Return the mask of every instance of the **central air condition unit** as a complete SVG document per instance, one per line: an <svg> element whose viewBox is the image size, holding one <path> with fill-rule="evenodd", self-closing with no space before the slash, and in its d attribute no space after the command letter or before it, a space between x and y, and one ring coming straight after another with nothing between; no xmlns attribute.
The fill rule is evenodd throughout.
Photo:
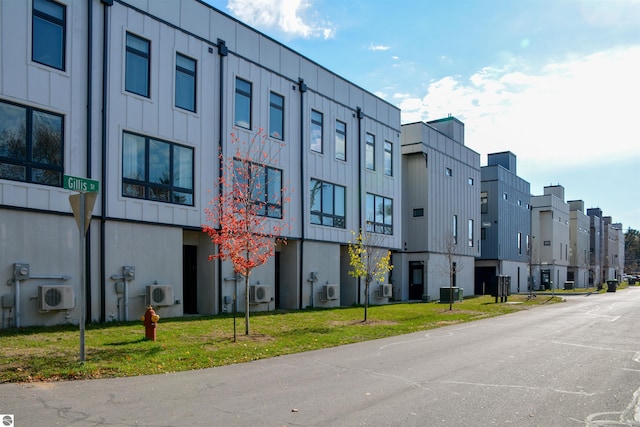
<svg viewBox="0 0 640 427"><path fill-rule="evenodd" d="M146 301L147 305L156 306L168 306L174 304L174 297L173 286L169 285L147 285L146 290Z"/></svg>
<svg viewBox="0 0 640 427"><path fill-rule="evenodd" d="M328 285L323 285L322 292L322 299L325 300L337 300L339 296L339 294L338 285L334 284L326 284Z"/></svg>
<svg viewBox="0 0 640 427"><path fill-rule="evenodd" d="M379 293L381 298L388 298L392 297L392 295L393 289L391 284L381 284L379 289Z"/></svg>
<svg viewBox="0 0 640 427"><path fill-rule="evenodd" d="M269 302L269 285L250 285L250 302L257 303Z"/></svg>
<svg viewBox="0 0 640 427"><path fill-rule="evenodd" d="M74 289L72 285L42 285L38 287L38 292L39 308L44 311L55 310L64 310L73 309L75 305Z"/></svg>

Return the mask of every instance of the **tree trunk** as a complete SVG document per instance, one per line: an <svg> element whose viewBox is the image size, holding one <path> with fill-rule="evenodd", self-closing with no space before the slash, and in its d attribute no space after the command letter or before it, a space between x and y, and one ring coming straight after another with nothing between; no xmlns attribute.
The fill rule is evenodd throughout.
<svg viewBox="0 0 640 427"><path fill-rule="evenodd" d="M250 291L249 282L249 277L247 274L245 277L245 335L249 336L249 314L250 300L249 289Z"/></svg>
<svg viewBox="0 0 640 427"><path fill-rule="evenodd" d="M369 300L369 280L366 280L365 283L365 301L364 318L364 322L368 321L367 320L367 315Z"/></svg>

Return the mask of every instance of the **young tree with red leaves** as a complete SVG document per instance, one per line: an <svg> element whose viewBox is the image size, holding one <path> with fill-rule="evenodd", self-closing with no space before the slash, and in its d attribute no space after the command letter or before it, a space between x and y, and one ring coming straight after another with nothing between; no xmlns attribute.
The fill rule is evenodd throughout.
<svg viewBox="0 0 640 427"><path fill-rule="evenodd" d="M244 278L245 286L245 335L249 335L249 305L250 277L255 268L267 262L275 254L275 245L287 242L281 234L290 226L282 221L284 213L283 205L289 200L285 195L286 190L282 182L282 171L275 167L282 144L277 145L269 140L264 132L261 130L248 141L243 141L235 134L231 134L231 144L233 155L225 158L221 153L221 170L218 195L209 202L209 207L204 210L208 223L202 226L204 232L208 233L212 241L218 248L217 253L210 255L209 259L218 258L232 263L235 272Z"/></svg>

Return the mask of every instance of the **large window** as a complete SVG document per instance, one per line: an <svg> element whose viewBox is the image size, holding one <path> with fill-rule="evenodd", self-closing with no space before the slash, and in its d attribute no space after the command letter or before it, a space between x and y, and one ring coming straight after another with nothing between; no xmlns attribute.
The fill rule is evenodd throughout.
<svg viewBox="0 0 640 427"><path fill-rule="evenodd" d="M125 90L142 96L149 97L150 65L150 42L127 32L126 37L126 59L125 82Z"/></svg>
<svg viewBox="0 0 640 427"><path fill-rule="evenodd" d="M392 159L393 161L392 152L392 148L393 146L391 142L387 141L385 141L385 147L384 145L385 150L384 155L384 174L388 176L392 176L393 172L392 167Z"/></svg>
<svg viewBox="0 0 640 427"><path fill-rule="evenodd" d="M193 205L193 183L194 157L192 148L152 138L125 132L123 136L123 175L122 192L123 196L187 205Z"/></svg>
<svg viewBox="0 0 640 427"><path fill-rule="evenodd" d="M375 170L375 136L371 134L367 133L365 137L365 142L366 146L365 151L365 168L371 170Z"/></svg>
<svg viewBox="0 0 640 427"><path fill-rule="evenodd" d="M239 78L236 78L235 101L235 110L234 125L241 127L248 129L251 129L251 114L252 92L252 84L249 82Z"/></svg>
<svg viewBox="0 0 640 427"><path fill-rule="evenodd" d="M63 163L63 117L58 115L28 107L0 102L0 178L62 187Z"/></svg>
<svg viewBox="0 0 640 427"><path fill-rule="evenodd" d="M487 214L488 212L488 193L486 192L481 192L481 198L480 196L481 206L481 214Z"/></svg>
<svg viewBox="0 0 640 427"><path fill-rule="evenodd" d="M311 150L322 153L323 147L323 114L312 109L311 116L311 127L310 131L311 145Z"/></svg>
<svg viewBox="0 0 640 427"><path fill-rule="evenodd" d="M269 136L276 139L284 140L284 97L271 91L270 96L269 128Z"/></svg>
<svg viewBox="0 0 640 427"><path fill-rule="evenodd" d="M346 123L336 120L335 139L335 153L336 159L341 160L346 160Z"/></svg>
<svg viewBox="0 0 640 427"><path fill-rule="evenodd" d="M311 179L310 192L310 223L339 228L345 228L346 224L345 217L345 187L321 181L315 179Z"/></svg>
<svg viewBox="0 0 640 427"><path fill-rule="evenodd" d="M474 244L474 220L469 218L468 223L468 246L473 248Z"/></svg>
<svg viewBox="0 0 640 427"><path fill-rule="evenodd" d="M282 171L278 169L243 160L236 159L234 162L234 185L236 185L237 194L246 195L249 200L257 207L257 215L275 218L282 218Z"/></svg>
<svg viewBox="0 0 640 427"><path fill-rule="evenodd" d="M517 246L518 254L522 254L522 233L518 232L517 235Z"/></svg>
<svg viewBox="0 0 640 427"><path fill-rule="evenodd" d="M366 194L366 213L367 231L382 234L393 235L393 203L392 199L377 195L371 194Z"/></svg>
<svg viewBox="0 0 640 427"><path fill-rule="evenodd" d="M32 28L32 60L60 70L65 70L66 10L64 6L49 0L33 0Z"/></svg>
<svg viewBox="0 0 640 427"><path fill-rule="evenodd" d="M176 56L175 94L175 103L176 107L195 112L196 110L196 60L177 53Z"/></svg>

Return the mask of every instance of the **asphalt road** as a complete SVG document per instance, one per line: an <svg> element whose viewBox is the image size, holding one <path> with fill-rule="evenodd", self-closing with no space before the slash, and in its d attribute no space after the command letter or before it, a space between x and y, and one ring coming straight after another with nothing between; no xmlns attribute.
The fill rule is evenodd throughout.
<svg viewBox="0 0 640 427"><path fill-rule="evenodd" d="M33 384L0 384L0 414L13 414L16 426L423 426L640 426L640 287L610 293L568 297L566 303L544 306L514 314L397 337L243 364L189 372L143 377Z"/></svg>

